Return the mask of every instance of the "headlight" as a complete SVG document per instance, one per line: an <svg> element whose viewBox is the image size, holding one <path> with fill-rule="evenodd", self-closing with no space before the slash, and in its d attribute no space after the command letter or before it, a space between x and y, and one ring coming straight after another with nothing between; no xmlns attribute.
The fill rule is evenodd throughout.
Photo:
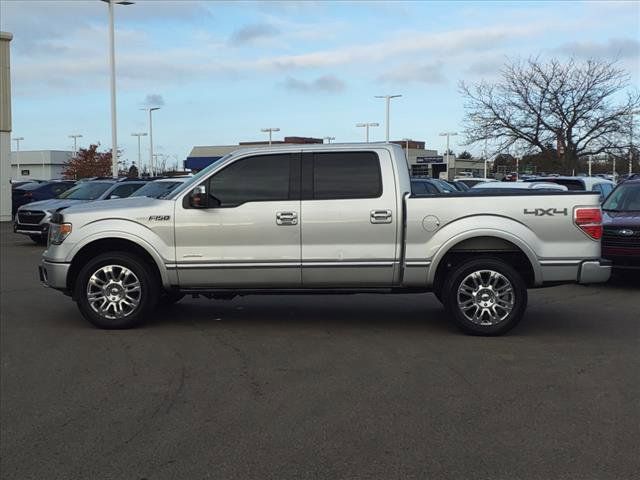
<svg viewBox="0 0 640 480"><path fill-rule="evenodd" d="M55 223L51 223L49 227L49 240L51 244L56 245L60 245L67 237L72 231L72 223L63 223L59 224Z"/></svg>

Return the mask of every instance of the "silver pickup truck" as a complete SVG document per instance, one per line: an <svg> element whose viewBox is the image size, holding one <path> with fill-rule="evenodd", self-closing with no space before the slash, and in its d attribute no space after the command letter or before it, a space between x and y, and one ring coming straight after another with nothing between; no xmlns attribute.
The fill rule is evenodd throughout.
<svg viewBox="0 0 640 480"><path fill-rule="evenodd" d="M608 280L612 266L600 258L601 214L598 195L588 192L470 193L412 196L406 160L402 148L392 144L332 144L242 149L230 154L193 177L166 198L128 198L75 206L53 215L48 245L39 268L41 281L72 296L85 318L101 328L127 328L137 325L159 305L177 301L186 294L218 298L267 293L419 293L432 291L444 305L453 321L469 334L496 335L509 331L523 316L527 301L527 289L567 283L594 283Z"/></svg>

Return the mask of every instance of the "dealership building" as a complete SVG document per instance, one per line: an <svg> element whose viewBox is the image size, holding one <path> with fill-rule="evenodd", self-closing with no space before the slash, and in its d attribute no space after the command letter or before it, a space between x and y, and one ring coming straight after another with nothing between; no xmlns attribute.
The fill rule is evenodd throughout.
<svg viewBox="0 0 640 480"><path fill-rule="evenodd" d="M36 151L15 151L11 152L11 178L15 180L28 179L48 180L52 179L61 178L65 167L65 163L69 161L73 154L71 151L47 150L38 150Z"/></svg>
<svg viewBox="0 0 640 480"><path fill-rule="evenodd" d="M443 157L438 155L437 150L425 149L425 142L410 140L399 140L390 142L399 145L404 149L407 160L407 166L412 176L424 176L437 177L447 169ZM259 141L257 142L241 142L237 145L197 146L193 148L184 163L185 170L200 170L204 168L229 153L244 147L251 147L268 146L270 142ZM284 140L272 141L272 145L323 144L323 139L310 137L285 137ZM455 172L469 171L471 167L477 167L476 162L472 165L465 165L470 161L462 160L457 160L452 159L452 168L455 163Z"/></svg>

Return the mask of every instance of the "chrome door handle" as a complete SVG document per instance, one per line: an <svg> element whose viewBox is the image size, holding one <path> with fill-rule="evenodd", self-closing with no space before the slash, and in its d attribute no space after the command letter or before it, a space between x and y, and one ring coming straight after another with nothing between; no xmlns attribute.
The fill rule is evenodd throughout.
<svg viewBox="0 0 640 480"><path fill-rule="evenodd" d="M298 219L297 212L276 212L276 221L277 225L295 225L298 223Z"/></svg>
<svg viewBox="0 0 640 480"><path fill-rule="evenodd" d="M376 224L387 224L392 222L392 214L391 210L372 210L370 213L370 219L371 223Z"/></svg>

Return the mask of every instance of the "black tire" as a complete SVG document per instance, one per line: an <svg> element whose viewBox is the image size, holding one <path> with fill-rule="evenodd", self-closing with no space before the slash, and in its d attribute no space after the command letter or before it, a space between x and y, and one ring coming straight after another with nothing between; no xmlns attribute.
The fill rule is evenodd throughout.
<svg viewBox="0 0 640 480"><path fill-rule="evenodd" d="M527 303L527 293L526 284L521 275L507 263L497 258L481 258L466 261L451 271L445 279L443 291L447 293L443 296L443 302L447 311L456 325L466 333L471 335L492 336L501 335L512 329L523 317ZM478 294L466 293L472 289ZM470 276L477 272L475 280ZM478 287L469 287L475 283ZM475 319L479 312L480 317ZM462 308L467 305L467 309Z"/></svg>
<svg viewBox="0 0 640 480"><path fill-rule="evenodd" d="M74 297L83 316L96 327L107 329L125 329L137 326L143 322L146 316L153 312L160 296L160 286L156 276L149 265L136 255L124 252L110 252L98 256L90 260L80 271L75 286ZM124 314L114 317L117 313L109 308L104 315L93 308L88 298L89 281L94 274L102 281L105 277L102 268L109 266L114 266L115 277L120 275L123 267L133 274L125 277L125 286L132 288L139 285L139 294L137 291L131 294L138 304L129 309L128 304L123 307L121 302L116 302L121 310L127 310ZM101 289L92 284L91 288L97 295L101 295ZM138 283L129 283L133 277ZM114 309L119 308L114 305Z"/></svg>
<svg viewBox="0 0 640 480"><path fill-rule="evenodd" d="M47 245L47 238L46 236L38 235L29 235L30 239L35 243L39 245L43 245L43 246Z"/></svg>

